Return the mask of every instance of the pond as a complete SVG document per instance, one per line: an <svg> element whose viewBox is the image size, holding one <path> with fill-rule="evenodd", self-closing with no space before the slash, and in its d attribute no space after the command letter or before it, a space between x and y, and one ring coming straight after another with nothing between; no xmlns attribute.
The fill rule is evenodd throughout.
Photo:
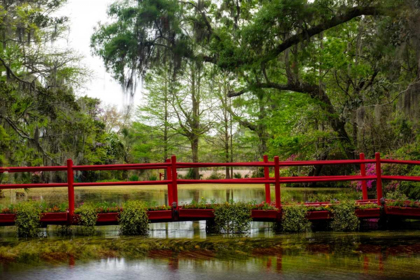
<svg viewBox="0 0 420 280"><path fill-rule="evenodd" d="M248 250L231 250L219 247L216 251L202 250L192 250L173 252L165 250L151 250L143 257L138 258L109 256L91 260L69 258L63 261L52 260L46 261L31 261L28 257L20 262L0 262L0 279L55 279L167 279L281 279L415 279L420 277L420 242L418 229L408 231L389 231L358 233L343 233L319 232L302 235L294 234L285 234L259 240L259 244ZM117 237L113 238L100 238L103 243L133 242L143 246L144 238L138 237L127 239ZM205 239L207 243L217 243L230 237L213 236ZM265 242L273 242L273 247L261 248ZM197 238L183 240L184 244L195 242ZM82 240L84 243L95 242L95 238ZM172 239L168 242L181 242L177 239ZM77 242L76 238L68 242ZM27 243L24 248L31 248Z"/></svg>
<svg viewBox="0 0 420 280"><path fill-rule="evenodd" d="M75 194L76 204L87 202L114 202L121 206L126 200L141 200L158 205L163 205L167 203L167 187L163 186L113 186L111 187L79 187L75 189ZM232 200L248 202L255 201L259 203L265 199L264 185L201 185L184 185L178 187L178 196L180 205L204 198L209 202L213 199L215 203L219 203ZM4 191L5 198L0 199L0 205L6 205L16 203L20 201L27 200L54 202L67 202L67 188L45 188L43 189L31 189L25 193L22 191L8 190ZM306 201L317 194L321 198L328 196L339 199L343 197L359 198L360 194L349 188L292 188L282 187L281 190L282 201ZM272 202L274 199L274 190L271 186L271 192Z"/></svg>
<svg viewBox="0 0 420 280"><path fill-rule="evenodd" d="M118 226L107 226L97 227L97 236L86 238L80 237L64 238L59 236L54 225L42 230L45 238L37 239L17 239L15 227L0 227L0 279L113 279L254 279L259 277L265 279L353 279L416 278L420 276L416 268L420 265L420 233L418 223L410 223L409 230L403 231L373 231L376 222L371 229L367 223L368 232L348 233L319 232L304 234L275 234L271 229L271 223L254 222L244 241L242 236L229 236L206 234L204 221L189 222L160 223L150 224L150 233L148 237L120 237ZM165 186L131 187L93 187L76 189L76 203L95 202L114 202L121 206L127 200L138 199L162 205L166 203L167 195ZM265 197L263 185L193 185L179 187L179 200L181 204L204 198L209 201L213 198L217 204L228 200L241 201L262 201ZM339 199L345 197L357 198L358 194L349 189L321 188L288 188L282 187L282 201L304 201L312 199L315 194ZM61 202L67 201L67 193L65 188L31 190L20 199L13 191L5 191L6 197L0 200L0 204L6 205L26 200ZM137 254L141 248L151 248L149 242L159 244L165 241L171 249L163 249L161 245ZM241 246L242 242L258 242L251 246ZM204 243L212 249L201 249ZM175 244L182 244L174 249Z"/></svg>

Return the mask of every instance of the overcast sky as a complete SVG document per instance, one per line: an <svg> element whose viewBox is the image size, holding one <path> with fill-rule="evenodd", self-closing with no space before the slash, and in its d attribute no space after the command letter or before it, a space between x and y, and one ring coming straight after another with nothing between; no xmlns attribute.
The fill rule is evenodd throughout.
<svg viewBox="0 0 420 280"><path fill-rule="evenodd" d="M59 14L68 16L70 20L70 28L69 39L67 42L68 47L76 51L85 57L83 62L92 72L93 78L78 95L86 95L101 99L103 105L116 105L121 109L125 105L139 105L141 97L140 92L135 95L134 100L130 100L129 96L124 94L121 87L106 71L102 61L99 57L95 57L91 55L90 44L90 38L93 32L93 28L100 22L107 22L107 17L106 12L108 5L116 0L68 0L68 2L59 12Z"/></svg>

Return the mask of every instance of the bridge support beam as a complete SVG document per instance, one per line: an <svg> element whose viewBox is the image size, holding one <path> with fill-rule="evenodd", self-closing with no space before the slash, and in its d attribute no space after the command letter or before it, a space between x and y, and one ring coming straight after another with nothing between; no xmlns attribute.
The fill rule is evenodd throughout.
<svg viewBox="0 0 420 280"><path fill-rule="evenodd" d="M279 158L280 157L276 156L274 158L274 163L275 181L275 195L276 207L280 209L281 205L281 200L280 185L280 181Z"/></svg>
<svg viewBox="0 0 420 280"><path fill-rule="evenodd" d="M172 185L170 182L167 186L168 200L168 206L171 206L173 202L173 194ZM168 166L166 169L166 175L168 177L164 179L168 180L172 180L172 173L171 166ZM169 159L168 159L164 162L169 163L172 161Z"/></svg>
<svg viewBox="0 0 420 280"><path fill-rule="evenodd" d="M271 204L271 200L270 185L271 184L267 183L265 185L265 201L267 204ZM269 180L269 168L270 167L266 166L264 168L264 175L265 179ZM263 156L264 163L268 163L268 156L266 155Z"/></svg>
<svg viewBox="0 0 420 280"><path fill-rule="evenodd" d="M368 200L367 183L365 180L362 180L362 186L363 200ZM361 172L361 176L366 176L366 170L365 165L366 164L362 163L360 165ZM360 160L365 160L365 156L364 153L360 153Z"/></svg>
<svg viewBox="0 0 420 280"><path fill-rule="evenodd" d="M171 167L172 185L172 196L173 200L172 205L173 207L174 205L177 210L179 206L178 203L178 199L177 180L177 176L176 157L174 154L171 158Z"/></svg>
<svg viewBox="0 0 420 280"><path fill-rule="evenodd" d="M382 183L381 164L380 153L375 153L376 165L376 173L377 179L376 179L377 197L377 202L379 206L381 203L381 199L383 198Z"/></svg>
<svg viewBox="0 0 420 280"><path fill-rule="evenodd" d="M72 222L73 220L74 213L75 207L74 188L74 180L73 161L70 159L68 159L67 162L67 174L68 192L69 212L69 222Z"/></svg>

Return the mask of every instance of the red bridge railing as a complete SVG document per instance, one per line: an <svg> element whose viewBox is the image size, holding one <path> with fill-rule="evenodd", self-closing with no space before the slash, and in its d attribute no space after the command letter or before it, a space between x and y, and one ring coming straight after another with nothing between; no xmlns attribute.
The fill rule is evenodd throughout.
<svg viewBox="0 0 420 280"><path fill-rule="evenodd" d="M36 172L39 171L62 171L67 172L67 183L44 183L22 184L0 184L0 190L8 189L27 188L35 188L68 187L68 193L69 211L70 217L74 215L75 206L74 191L74 187L89 186L144 185L167 185L168 200L168 204L178 209L178 184L264 184L265 188L265 202L271 204L270 184L273 184L275 193L275 206L281 209L281 184L290 183L328 182L345 181L362 181L363 200L368 200L367 186L366 181L371 180L376 180L377 198L377 202L379 205L383 196L382 187L382 180L416 181L420 181L420 177L414 176L382 175L381 164L409 164L420 165L420 161L402 160L381 160L379 153L375 153L375 159L365 159L364 154L360 154L360 160L335 160L313 161L290 161L280 162L277 155L271 163L265 155L262 162L217 163L189 163L177 162L175 155L163 163L97 165L80 166L74 165L71 159L67 160L67 166L18 167L0 167L0 173ZM74 171L89 171L110 170L145 170L147 169L165 169L167 173L167 179L158 181L103 182L93 183L86 182L74 183ZM184 168L215 167L264 167L264 177L258 178L204 180L182 179L178 179L177 169ZM361 175L312 176L280 177L280 168L295 166L336 165L346 165L348 164L360 164L361 171ZM375 175L366 175L366 164L375 163L376 171ZM274 177L270 177L270 168L274 168Z"/></svg>

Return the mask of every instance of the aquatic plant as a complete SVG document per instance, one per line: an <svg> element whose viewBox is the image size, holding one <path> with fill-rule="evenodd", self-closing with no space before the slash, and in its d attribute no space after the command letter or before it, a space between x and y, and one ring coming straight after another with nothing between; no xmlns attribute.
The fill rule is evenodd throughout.
<svg viewBox="0 0 420 280"><path fill-rule="evenodd" d="M16 219L17 235L20 237L24 237L26 238L31 237L35 237L39 236L40 220L42 209L40 208L38 203L28 202L24 202L16 206Z"/></svg>
<svg viewBox="0 0 420 280"><path fill-rule="evenodd" d="M292 206L287 206L282 208L282 219L279 228L274 228L278 231L289 232L305 232L310 231L311 227L311 222L306 218L308 209L304 206L299 206L296 205ZM277 226L279 225L275 225L275 227Z"/></svg>
<svg viewBox="0 0 420 280"><path fill-rule="evenodd" d="M250 229L250 222L252 221L251 214L251 207L249 203L244 203L240 202L234 203L232 201L216 206L215 209L215 225L217 230L221 233L244 233Z"/></svg>
<svg viewBox="0 0 420 280"><path fill-rule="evenodd" d="M123 211L121 212L119 221L121 234L126 235L147 235L148 231L148 225L149 221L147 213L147 207L145 203L140 201L129 201L124 204Z"/></svg>
<svg viewBox="0 0 420 280"><path fill-rule="evenodd" d="M333 220L330 224L330 227L335 231L355 231L359 229L360 223L358 218L355 213L356 205L354 201L343 201L339 204L335 205L333 211L334 217L333 215Z"/></svg>

